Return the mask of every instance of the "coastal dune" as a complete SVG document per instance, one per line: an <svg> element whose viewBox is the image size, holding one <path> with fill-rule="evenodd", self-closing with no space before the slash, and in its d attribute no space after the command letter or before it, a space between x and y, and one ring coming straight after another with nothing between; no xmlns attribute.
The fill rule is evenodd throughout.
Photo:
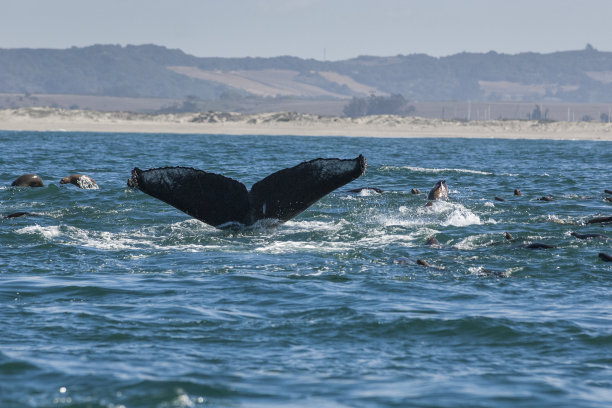
<svg viewBox="0 0 612 408"><path fill-rule="evenodd" d="M0 130L15 131L64 131L109 132L173 133L251 135L297 135L371 137L400 137L405 138L432 137L539 139L592 140L612 141L612 123L590 122L547 122L516 120L465 121L432 119L408 116L380 115L352 118L284 112L250 114L209 112L170 114L148 114L124 112L107 112L36 107L0 110Z"/></svg>

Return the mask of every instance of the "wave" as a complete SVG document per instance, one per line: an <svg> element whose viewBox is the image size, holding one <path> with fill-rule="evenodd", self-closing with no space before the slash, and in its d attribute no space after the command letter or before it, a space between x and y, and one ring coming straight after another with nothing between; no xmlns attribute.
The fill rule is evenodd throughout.
<svg viewBox="0 0 612 408"><path fill-rule="evenodd" d="M578 225L582 222L575 217L571 216L561 217L555 214L548 214L544 215L541 215L533 218L535 222L548 222L563 225Z"/></svg>
<svg viewBox="0 0 612 408"><path fill-rule="evenodd" d="M227 253L241 253L246 252L270 254L289 254L298 253L327 255L332 254L350 254L355 255L355 251L376 251L390 247L421 247L428 236L435 235L444 227L465 227L484 223L479 215L460 203L444 201L435 201L432 206L401 206L395 210L380 208L371 208L365 211L361 208L345 217L329 219L297 219L272 227L267 224L239 230L218 230L194 219L187 219L172 223L127 227L118 231L96 230L87 226L57 225L29 225L16 230L16 234L27 235L50 242L56 245L78 247L101 251L129 251L133 257L141 258L151 256L153 251L172 251L188 253L206 252Z"/></svg>
<svg viewBox="0 0 612 408"><path fill-rule="evenodd" d="M480 217L462 204L439 200L433 202L432 206L419 208L419 213L426 215L428 212L437 217L436 221L438 221L441 226L449 226L462 227L472 225L481 225L482 223ZM440 220L440 216L445 218Z"/></svg>
<svg viewBox="0 0 612 408"><path fill-rule="evenodd" d="M408 170L417 172L436 173L452 172L461 173L475 174L484 175L495 175L491 172L470 169L454 168L430 168L410 166L381 166L381 171L390 170Z"/></svg>
<svg viewBox="0 0 612 408"><path fill-rule="evenodd" d="M342 252L347 252L353 250L357 246L361 246L357 243L345 242L321 241L273 241L265 245L254 248L254 252L275 254L292 253L296 252L320 254Z"/></svg>
<svg viewBox="0 0 612 408"><path fill-rule="evenodd" d="M476 235L471 235L462 239L453 246L456 248L462 250L472 250L483 246L490 245L493 241L490 235L486 234L480 234Z"/></svg>
<svg viewBox="0 0 612 408"><path fill-rule="evenodd" d="M380 168L381 172L382 171L407 170L416 172L427 173L456 173L471 174L491 176L500 175L498 176L515 177L519 177L519 174L515 173L504 173L496 174L496 173L479 170L458 168L430 168L414 166L397 166L385 165Z"/></svg>
<svg viewBox="0 0 612 408"><path fill-rule="evenodd" d="M448 216L446 220L441 223L442 226L451 226L460 227L472 225L478 225L482 224L480 217L464 207L453 210Z"/></svg>
<svg viewBox="0 0 612 408"><path fill-rule="evenodd" d="M165 226L141 228L137 230L116 232L104 231L94 231L67 225L60 225L42 226L37 224L21 228L14 232L17 234L37 236L60 245L76 246L105 251L114 251L144 249L175 249L188 252L205 250L211 247L216 248L223 247L222 243L207 245L197 241L208 236L202 234L198 220L187 220Z"/></svg>
<svg viewBox="0 0 612 408"><path fill-rule="evenodd" d="M103 250L118 250L133 249L142 245L140 240L135 237L131 238L120 233L113 233L106 231L98 231L94 232L71 226L61 225L46 226L32 225L16 230L15 233L19 234L39 236L49 241L54 241L60 244L76 245Z"/></svg>

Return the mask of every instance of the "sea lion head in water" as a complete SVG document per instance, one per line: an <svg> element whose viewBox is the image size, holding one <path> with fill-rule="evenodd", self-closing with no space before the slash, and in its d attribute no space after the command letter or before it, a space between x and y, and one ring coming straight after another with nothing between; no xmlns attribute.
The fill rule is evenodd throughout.
<svg viewBox="0 0 612 408"><path fill-rule="evenodd" d="M444 200L448 199L449 190L446 184L446 180L439 180L435 185L430 191L428 196L428 200Z"/></svg>
<svg viewBox="0 0 612 408"><path fill-rule="evenodd" d="M74 174L67 177L61 178L60 184L69 184L67 183L73 184L80 188L85 189L97 189L98 187L97 183L90 177L85 175L79 174Z"/></svg>
<svg viewBox="0 0 612 408"><path fill-rule="evenodd" d="M38 175L34 174L24 174L12 182L11 186L35 187L43 187L44 185L43 181Z"/></svg>
<svg viewBox="0 0 612 408"><path fill-rule="evenodd" d="M426 245L431 246L440 246L440 245L439 241L434 237L436 236L430 236L426 241Z"/></svg>
<svg viewBox="0 0 612 408"><path fill-rule="evenodd" d="M553 197L549 196L543 196L539 198L536 200L550 202L555 201Z"/></svg>

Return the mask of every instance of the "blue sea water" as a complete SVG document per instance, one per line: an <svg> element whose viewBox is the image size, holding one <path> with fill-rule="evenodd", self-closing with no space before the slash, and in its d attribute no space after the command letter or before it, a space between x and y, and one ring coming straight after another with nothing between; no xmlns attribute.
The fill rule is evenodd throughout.
<svg viewBox="0 0 612 408"><path fill-rule="evenodd" d="M611 189L612 142L463 139L410 139L40 132L0 132L0 214L27 211L35 215L0 221L0 407L608 407L612 406L612 264L598 259L598 252L612 253L612 240L579 240L570 235L573 231L612 235L612 224L586 224L590 217L612 215L612 203L605 201L604 189ZM360 153L369 160L366 175L328 195L294 219L274 229L263 225L235 232L214 229L149 196L125 186L132 168L185 165L233 177L249 186L272 172L318 157L355 158ZM426 208L426 192L441 178L450 186L451 199ZM101 188L84 191L58 181L73 172L92 176ZM8 188L17 175L34 172L47 182L44 188ZM520 246L536 241L556 245L552 250L529 250ZM349 193L349 188L376 186L385 192ZM440 246L425 245L429 236L436 236ZM536 200L543 195L554 196L553 203ZM416 265L416 259L426 260L432 267ZM503 238L506 231L515 236L513 242ZM425 194L409 194L416 187ZM513 196L516 187L525 194Z"/></svg>

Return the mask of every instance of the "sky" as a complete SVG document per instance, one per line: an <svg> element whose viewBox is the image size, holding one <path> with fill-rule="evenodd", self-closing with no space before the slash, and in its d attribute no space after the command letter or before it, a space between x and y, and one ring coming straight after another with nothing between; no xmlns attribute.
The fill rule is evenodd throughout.
<svg viewBox="0 0 612 408"><path fill-rule="evenodd" d="M465 52L496 52L510 54L525 52L545 53L583 49L588 43L600 51L612 51L612 0L322 0L0 0L0 48L65 48L104 44L155 44L175 49L200 57L271 57L284 55L334 61L358 57L362 55L389 56L421 53L439 57Z"/></svg>

